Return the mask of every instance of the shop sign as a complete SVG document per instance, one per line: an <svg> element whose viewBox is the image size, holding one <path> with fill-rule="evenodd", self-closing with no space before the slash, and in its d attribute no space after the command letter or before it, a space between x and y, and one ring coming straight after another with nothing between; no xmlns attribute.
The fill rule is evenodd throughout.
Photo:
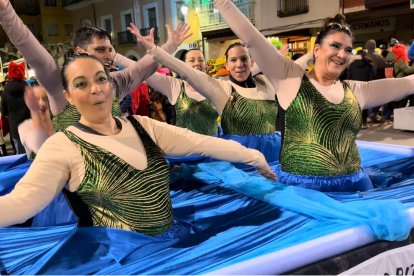
<svg viewBox="0 0 414 276"><path fill-rule="evenodd" d="M396 22L395 18L391 17L386 17L388 18L371 19L369 20L359 21L351 23L351 29L354 34L369 33L374 33L388 31L394 31L395 29ZM410 1L414 1L414 0L410 0Z"/></svg>

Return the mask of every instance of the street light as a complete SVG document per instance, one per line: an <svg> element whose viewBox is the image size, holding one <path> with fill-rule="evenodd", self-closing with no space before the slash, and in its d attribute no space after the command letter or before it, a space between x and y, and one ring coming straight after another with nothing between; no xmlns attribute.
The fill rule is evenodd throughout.
<svg viewBox="0 0 414 276"><path fill-rule="evenodd" d="M184 3L180 8L181 13L185 16L186 16L188 12L188 8Z"/></svg>

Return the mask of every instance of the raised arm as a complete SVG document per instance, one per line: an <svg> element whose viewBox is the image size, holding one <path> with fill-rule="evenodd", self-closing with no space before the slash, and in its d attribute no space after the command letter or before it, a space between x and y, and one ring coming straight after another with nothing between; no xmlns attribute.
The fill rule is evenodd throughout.
<svg viewBox="0 0 414 276"><path fill-rule="evenodd" d="M242 162L254 167L264 176L271 179L276 179L276 175L270 169L262 153L256 150L247 148L234 141L198 134L183 128L173 126L145 117L137 116L135 117L155 140L157 144L167 155L178 156L197 154L210 157L221 160L232 162Z"/></svg>
<svg viewBox="0 0 414 276"><path fill-rule="evenodd" d="M367 82L355 81L348 81L350 87L354 92L362 109L370 108L382 105L389 102L401 99L414 93L414 75L412 75L402 78L390 78L371 81Z"/></svg>
<svg viewBox="0 0 414 276"><path fill-rule="evenodd" d="M230 85L226 85L224 81L217 80L202 72L187 65L182 61L175 58L170 55L161 48L144 40L141 40L142 45L146 48L148 53L149 53L160 63L176 72L194 88L198 92L211 101L218 113L221 114L230 96L230 92L231 90Z"/></svg>
<svg viewBox="0 0 414 276"><path fill-rule="evenodd" d="M279 87L278 82L289 77L294 73L298 75L303 74L303 69L299 69L299 65L283 57L276 48L272 45L267 40L238 9L232 1L228 0L214 0L214 3L218 10L230 27L241 40L246 43L253 58L264 75L269 79L276 89Z"/></svg>
<svg viewBox="0 0 414 276"><path fill-rule="evenodd" d="M110 73L111 74L118 86L120 94L120 99L123 99L128 94L137 86L155 72L158 66L153 57L149 55L144 56L143 58L136 62L127 60L118 54L115 57L115 63L123 65L127 67L125 70ZM183 25L177 25L176 29L172 30L169 25L166 25L168 36L167 42L161 46L172 54L176 49L190 34L188 33L189 27L185 24ZM139 30L135 25L131 23L128 29L137 39L137 41L146 41L147 43L154 44L154 31L152 28L148 36L142 36Z"/></svg>
<svg viewBox="0 0 414 276"><path fill-rule="evenodd" d="M170 104L174 105L179 95L182 81L178 79L155 72L154 74L153 74L145 80L149 86L150 86L167 97ZM120 65L126 67L132 66L136 63L130 59L118 54L117 54L114 61L116 65Z"/></svg>
<svg viewBox="0 0 414 276"><path fill-rule="evenodd" d="M9 0L0 0L0 22L8 36L14 45L22 54L29 65L36 72L36 76L39 81L47 90L50 103L50 108L53 114L56 115L67 105L67 102L63 95L63 87L61 83L60 70L58 65L52 57L33 35L15 12Z"/></svg>

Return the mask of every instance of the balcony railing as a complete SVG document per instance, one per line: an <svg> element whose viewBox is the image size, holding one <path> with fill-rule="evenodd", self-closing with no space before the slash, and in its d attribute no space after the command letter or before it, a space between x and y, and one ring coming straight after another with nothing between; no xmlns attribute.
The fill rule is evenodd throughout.
<svg viewBox="0 0 414 276"><path fill-rule="evenodd" d="M200 23L200 28L202 32L220 29L227 28L228 26L222 17L214 6L213 1L210 0L208 4L202 4L201 6L197 6ZM232 0L236 5L246 17L250 19L250 21L254 24L255 19L254 12L255 2L257 1L251 0Z"/></svg>
<svg viewBox="0 0 414 276"><path fill-rule="evenodd" d="M63 7L74 4L85 1L83 0L62 0L62 5Z"/></svg>
<svg viewBox="0 0 414 276"><path fill-rule="evenodd" d="M284 17L296 15L306 13L309 11L309 0L277 0L277 16L280 17Z"/></svg>
<svg viewBox="0 0 414 276"><path fill-rule="evenodd" d="M369 9L372 8L378 8L391 5L399 4L404 3L404 4L408 4L409 1L403 0L365 0L365 7Z"/></svg>
<svg viewBox="0 0 414 276"><path fill-rule="evenodd" d="M71 8L67 6L71 6L73 5L75 7L82 7L90 5L97 2L101 2L104 0L62 0L62 7L67 8Z"/></svg>
<svg viewBox="0 0 414 276"><path fill-rule="evenodd" d="M117 32L118 41L118 45L124 45L135 44L137 43L135 37L128 31ZM159 40L158 28L154 28L154 40L156 44L157 42L158 44ZM149 34L150 28L143 28L141 29L140 30L141 34L144 35L144 36Z"/></svg>

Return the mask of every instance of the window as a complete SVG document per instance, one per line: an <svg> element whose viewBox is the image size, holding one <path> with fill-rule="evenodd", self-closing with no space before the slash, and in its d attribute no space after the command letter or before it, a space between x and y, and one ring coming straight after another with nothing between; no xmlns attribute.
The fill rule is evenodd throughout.
<svg viewBox="0 0 414 276"><path fill-rule="evenodd" d="M53 7L57 6L56 1L57 0L42 0L44 1L44 5L47 6L55 6Z"/></svg>
<svg viewBox="0 0 414 276"><path fill-rule="evenodd" d="M150 28L155 27L157 27L157 18L156 11L155 7L153 8L151 8L147 10L148 14L148 18L149 26Z"/></svg>
<svg viewBox="0 0 414 276"><path fill-rule="evenodd" d="M112 31L112 27L111 20L109 19L104 19L104 23L103 26L104 24L104 29L108 31L110 33Z"/></svg>
<svg viewBox="0 0 414 276"><path fill-rule="evenodd" d="M131 24L129 23L134 23L133 18L132 8L128 10L124 11L121 12L121 26L122 30L126 30L126 28Z"/></svg>
<svg viewBox="0 0 414 276"><path fill-rule="evenodd" d="M175 21L185 22L186 16L187 15L182 12L187 10L185 8L189 9L188 8L188 4L184 3L186 2L182 0L180 1L175 1L175 10L176 10L174 15L173 16L175 20L173 21L177 22Z"/></svg>
<svg viewBox="0 0 414 276"><path fill-rule="evenodd" d="M31 32L33 35L37 37L38 35L36 27L36 25L32 23L27 23L29 24L26 24L28 28Z"/></svg>
<svg viewBox="0 0 414 276"><path fill-rule="evenodd" d="M34 1L35 0L24 0L23 3L23 5L28 6L33 6L35 4Z"/></svg>
<svg viewBox="0 0 414 276"><path fill-rule="evenodd" d="M50 23L48 24L47 25L47 35L50 36L59 36L59 25L54 23Z"/></svg>
<svg viewBox="0 0 414 276"><path fill-rule="evenodd" d="M101 16L101 27L107 31L112 37L113 34L113 24L112 15Z"/></svg>
<svg viewBox="0 0 414 276"><path fill-rule="evenodd" d="M73 34L73 25L71 24L64 24L65 36L72 36Z"/></svg>
<svg viewBox="0 0 414 276"><path fill-rule="evenodd" d="M154 27L154 28L159 26L158 17L158 7L157 3L153 3L153 4L144 5L143 7L144 15L144 28L150 28Z"/></svg>
<svg viewBox="0 0 414 276"><path fill-rule="evenodd" d="M278 0L277 3L277 16L282 17L290 16L299 14L306 13L309 11L309 0Z"/></svg>

